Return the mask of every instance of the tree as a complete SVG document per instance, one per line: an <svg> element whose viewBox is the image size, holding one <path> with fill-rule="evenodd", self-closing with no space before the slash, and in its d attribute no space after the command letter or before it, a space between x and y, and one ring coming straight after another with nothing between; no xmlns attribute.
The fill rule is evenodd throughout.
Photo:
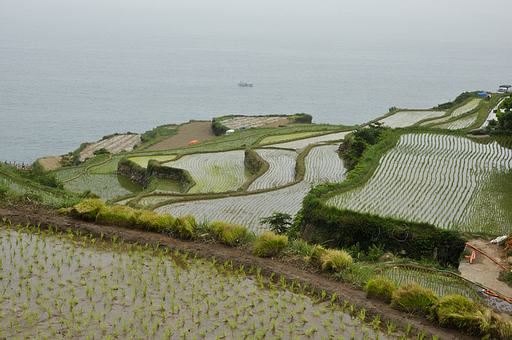
<svg viewBox="0 0 512 340"><path fill-rule="evenodd" d="M264 225L265 224L270 224L270 228L274 233L282 235L287 234L288 231L291 224L292 216L288 214L284 213L274 212L272 216L260 218L260 224Z"/></svg>

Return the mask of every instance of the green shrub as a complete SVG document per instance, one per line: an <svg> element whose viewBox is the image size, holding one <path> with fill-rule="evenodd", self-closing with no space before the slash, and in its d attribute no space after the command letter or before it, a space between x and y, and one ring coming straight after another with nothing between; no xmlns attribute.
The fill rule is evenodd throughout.
<svg viewBox="0 0 512 340"><path fill-rule="evenodd" d="M393 292L395 291L395 284L388 280L380 277L376 277L375 279L370 280L366 286L367 297L373 297L387 302L391 302Z"/></svg>
<svg viewBox="0 0 512 340"><path fill-rule="evenodd" d="M210 231L215 239L219 242L227 245L232 246L241 241L247 234L247 228L240 225L217 221L212 223L210 227Z"/></svg>
<svg viewBox="0 0 512 340"><path fill-rule="evenodd" d="M288 242L288 237L283 235L277 235L269 231L262 234L258 239L253 249L253 255L259 257L272 257L277 255L281 249L287 246Z"/></svg>
<svg viewBox="0 0 512 340"><path fill-rule="evenodd" d="M508 283L512 284L512 271L508 270L506 270L502 278L503 281Z"/></svg>
<svg viewBox="0 0 512 340"><path fill-rule="evenodd" d="M311 254L307 260L311 263L317 266L317 267L321 267L322 263L322 259L324 256L327 250L325 249L320 245L316 245L311 253Z"/></svg>
<svg viewBox="0 0 512 340"><path fill-rule="evenodd" d="M439 298L432 290L420 287L417 283L412 282L400 286L400 287L393 292L392 296L391 307L410 313L423 316L428 314L431 307L437 303Z"/></svg>

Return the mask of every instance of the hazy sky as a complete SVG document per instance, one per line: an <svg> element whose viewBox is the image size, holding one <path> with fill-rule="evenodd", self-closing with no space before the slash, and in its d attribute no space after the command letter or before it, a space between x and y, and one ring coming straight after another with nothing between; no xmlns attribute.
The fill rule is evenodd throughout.
<svg viewBox="0 0 512 340"><path fill-rule="evenodd" d="M238 32L243 36L281 36L314 35L320 38L349 37L356 40L363 36L373 36L377 39L391 40L397 37L428 41L465 41L479 39L489 39L497 42L507 40L506 30L512 13L512 0L487 1L467 0L444 1L436 0L427 1L421 0L365 0L353 1L331 0L312 1L306 0L238 0L234 1L204 0L144 0L0 0L0 28L3 34L13 29L22 29L38 31L42 29L52 29L74 31L103 30L107 33L118 30L127 30L141 33L154 32L159 29L179 33L204 34L209 35Z"/></svg>

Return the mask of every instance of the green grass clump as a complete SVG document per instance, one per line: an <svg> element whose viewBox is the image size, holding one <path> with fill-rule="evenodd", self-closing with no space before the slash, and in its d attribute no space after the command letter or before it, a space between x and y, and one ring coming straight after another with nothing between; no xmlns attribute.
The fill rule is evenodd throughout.
<svg viewBox="0 0 512 340"><path fill-rule="evenodd" d="M388 280L380 277L376 277L376 278L369 281L366 286L367 296L377 298L383 300L387 302L391 302L393 292L395 291L395 284Z"/></svg>
<svg viewBox="0 0 512 340"><path fill-rule="evenodd" d="M111 224L123 226L129 226L132 222L132 217L134 213L133 209L127 206L116 205L111 207L106 207L99 212L96 217L96 222L102 224Z"/></svg>
<svg viewBox="0 0 512 340"><path fill-rule="evenodd" d="M345 268L350 267L353 263L353 259L345 250L325 249L317 244L313 251L308 259L308 261L318 266L323 270L330 270L338 272Z"/></svg>
<svg viewBox="0 0 512 340"><path fill-rule="evenodd" d="M105 204L101 200L95 199L87 199L80 202L74 206L68 209L65 209L65 212L67 212L74 216L87 221L95 221L98 213L106 208Z"/></svg>
<svg viewBox="0 0 512 340"><path fill-rule="evenodd" d="M400 287L393 292L392 296L391 307L413 314L425 316L430 312L430 308L438 302L439 298L432 290L423 288L416 283L412 282L400 286Z"/></svg>
<svg viewBox="0 0 512 340"><path fill-rule="evenodd" d="M287 246L288 242L288 237L284 235L277 235L273 232L267 231L260 236L257 241L253 249L253 255L259 257L272 257L277 255L281 249Z"/></svg>
<svg viewBox="0 0 512 340"><path fill-rule="evenodd" d="M494 338L501 339L510 339L512 336L512 321L505 319L496 313L490 308L484 307L477 303L472 301L465 297L460 295L455 294L445 296L436 304L431 309L431 321L436 322L443 326L447 327L456 328L466 333L480 336L484 339Z"/></svg>
<svg viewBox="0 0 512 340"><path fill-rule="evenodd" d="M135 224L139 226L144 230L160 232L164 230L173 223L174 223L175 219L170 215L166 214L167 215L161 215L153 211L144 211L137 215Z"/></svg>
<svg viewBox="0 0 512 340"><path fill-rule="evenodd" d="M195 219L192 215L188 215L175 219L171 226L172 230L179 235L179 237L186 239L191 239L195 237L196 232L197 228L197 224Z"/></svg>
<svg viewBox="0 0 512 340"><path fill-rule="evenodd" d="M215 239L219 242L227 245L232 246L244 239L248 232L246 227L240 225L223 222L215 221L210 226L210 231Z"/></svg>

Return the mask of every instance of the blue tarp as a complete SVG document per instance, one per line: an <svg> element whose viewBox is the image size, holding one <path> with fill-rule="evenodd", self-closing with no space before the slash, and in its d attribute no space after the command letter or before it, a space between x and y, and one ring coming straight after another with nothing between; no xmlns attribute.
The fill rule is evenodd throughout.
<svg viewBox="0 0 512 340"><path fill-rule="evenodd" d="M480 92L479 94L478 92L478 97L486 97L487 95L487 93L485 92Z"/></svg>

